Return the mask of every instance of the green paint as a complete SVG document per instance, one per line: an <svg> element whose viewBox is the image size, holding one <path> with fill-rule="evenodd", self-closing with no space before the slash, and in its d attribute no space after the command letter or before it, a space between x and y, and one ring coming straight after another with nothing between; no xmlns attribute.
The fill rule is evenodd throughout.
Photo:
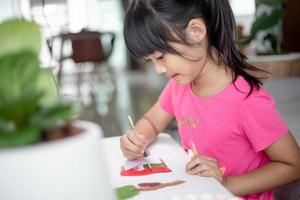
<svg viewBox="0 0 300 200"><path fill-rule="evenodd" d="M115 190L117 197L118 200L123 200L131 198L139 194L139 192L135 186L133 185L125 185L127 186L123 186L121 187L115 188Z"/></svg>
<svg viewBox="0 0 300 200"><path fill-rule="evenodd" d="M152 168L163 168L167 166L163 163L150 163L151 167ZM148 164L144 164L143 166L145 169L150 167L149 166Z"/></svg>

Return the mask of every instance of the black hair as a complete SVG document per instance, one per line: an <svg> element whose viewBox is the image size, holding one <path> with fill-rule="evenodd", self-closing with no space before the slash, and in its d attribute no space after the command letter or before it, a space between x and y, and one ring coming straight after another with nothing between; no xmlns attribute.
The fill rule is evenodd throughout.
<svg viewBox="0 0 300 200"><path fill-rule="evenodd" d="M246 62L245 57L236 49L235 32L235 19L228 0L132 0L126 12L124 27L124 36L126 45L130 53L133 57L138 58L152 54L155 51L166 53L180 54L167 43L172 42L189 44L184 31L191 19L198 18L202 18L206 24L208 43L208 55L212 57L212 50L215 49L217 53L217 58L218 62L222 62L232 70L233 74L233 81L236 81L238 75L243 76L250 86L250 90L247 96L251 94L254 88L259 88L262 83L259 79L252 75L246 71L263 71Z"/></svg>

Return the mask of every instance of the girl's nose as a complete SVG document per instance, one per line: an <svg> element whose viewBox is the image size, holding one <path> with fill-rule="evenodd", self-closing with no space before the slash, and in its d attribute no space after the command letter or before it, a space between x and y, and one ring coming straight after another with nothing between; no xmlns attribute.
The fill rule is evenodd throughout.
<svg viewBox="0 0 300 200"><path fill-rule="evenodd" d="M158 74L161 74L167 72L167 68L162 65L158 64L155 64L155 69Z"/></svg>

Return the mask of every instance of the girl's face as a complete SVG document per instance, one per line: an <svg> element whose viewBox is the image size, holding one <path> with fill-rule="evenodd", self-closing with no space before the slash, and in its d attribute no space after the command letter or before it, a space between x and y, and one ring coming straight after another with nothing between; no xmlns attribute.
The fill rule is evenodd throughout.
<svg viewBox="0 0 300 200"><path fill-rule="evenodd" d="M147 57L153 62L157 73L163 74L169 78L173 79L179 84L185 85L189 84L198 78L200 78L204 68L207 61L208 56L206 52L206 48L199 46L189 46L181 44L175 43L169 43L173 48L181 54L181 56L179 55L167 53L163 53L156 51Z"/></svg>

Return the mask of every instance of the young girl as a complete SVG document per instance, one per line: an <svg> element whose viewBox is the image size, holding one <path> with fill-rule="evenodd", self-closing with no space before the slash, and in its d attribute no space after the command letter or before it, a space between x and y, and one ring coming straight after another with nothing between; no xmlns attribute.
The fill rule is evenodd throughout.
<svg viewBox="0 0 300 200"><path fill-rule="evenodd" d="M157 72L171 78L154 106L136 124L137 133L133 131L126 132L121 138L121 149L125 157L129 159L136 159L142 157L147 146L153 142L159 133L164 130L175 116L184 149L191 149L193 143L199 155L194 155L191 160L186 166L187 173L194 175L214 177L233 193L247 199L272 200L273 196L271 189L278 186L292 181L300 177L300 159L299 148L284 122L276 110L274 101L267 91L261 87L261 82L248 72L257 70L245 61L243 57L236 49L234 33L235 25L233 13L227 0L133 0L126 14L124 31L126 44L131 54L135 57L144 57L152 61ZM223 174L221 169L226 169Z"/></svg>

